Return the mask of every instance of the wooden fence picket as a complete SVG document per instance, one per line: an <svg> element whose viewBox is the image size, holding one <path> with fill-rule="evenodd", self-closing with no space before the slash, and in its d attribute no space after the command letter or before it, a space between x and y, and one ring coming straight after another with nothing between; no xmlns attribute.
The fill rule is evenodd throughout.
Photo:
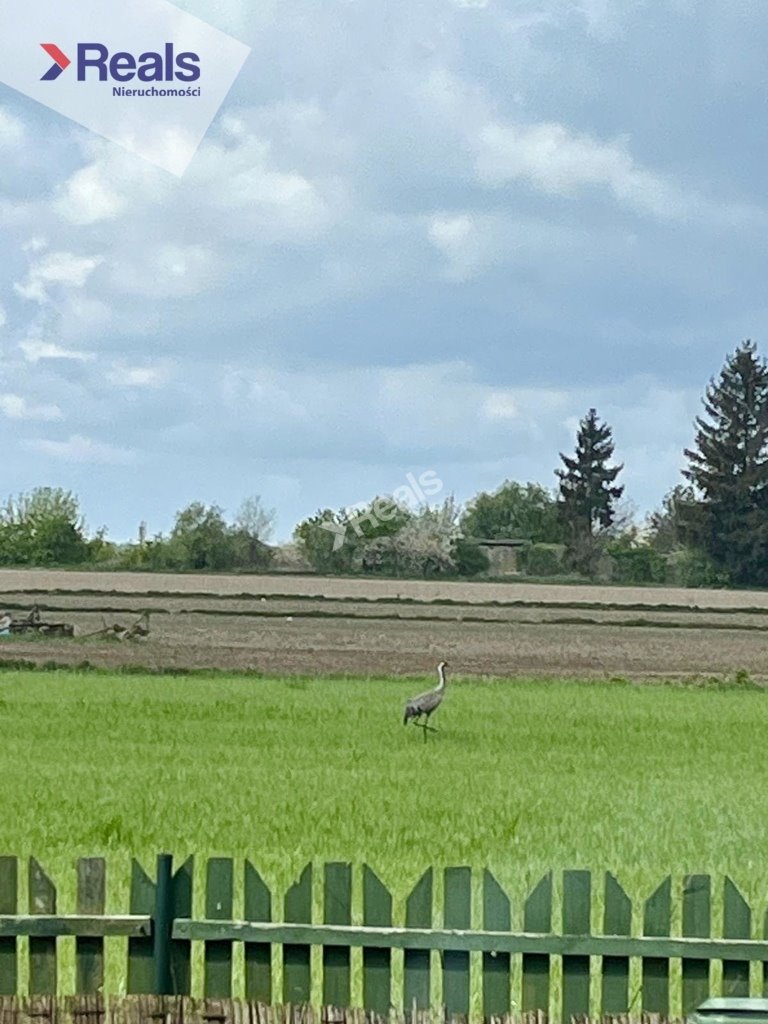
<svg viewBox="0 0 768 1024"><path fill-rule="evenodd" d="M545 953L524 953L522 957L522 1012L537 1011L548 1012L550 987L550 956ZM524 932L550 933L552 921L552 873L543 877L528 897L524 906Z"/></svg>
<svg viewBox="0 0 768 1024"><path fill-rule="evenodd" d="M106 896L106 865L103 858L80 858L77 863L77 910L79 914L96 915L104 915ZM104 941L103 937L79 936L75 941L76 978L75 989L77 994L92 994L101 991L104 981Z"/></svg>
<svg viewBox="0 0 768 1024"><path fill-rule="evenodd" d="M645 956L642 961L642 1009L644 1013L669 1015L669 959L664 957ZM645 903L643 932L643 936L669 936L671 923L671 878L667 877Z"/></svg>
<svg viewBox="0 0 768 1024"><path fill-rule="evenodd" d="M629 970L630 962L628 957L604 956L602 960L602 977L601 1008L603 1013L617 1015L629 1013ZM603 935L630 936L632 923L632 904L625 891L612 874L605 873Z"/></svg>
<svg viewBox="0 0 768 1024"><path fill-rule="evenodd" d="M245 971L245 997L268 1005L272 1000L272 983L271 944L267 942L245 942L244 947ZM244 871L244 914L247 921L269 922L272 918L272 897L269 889L250 861L246 861Z"/></svg>
<svg viewBox="0 0 768 1024"><path fill-rule="evenodd" d="M206 874L205 907L205 915L208 920L231 920L233 915L234 882L233 871L233 862L231 858L210 858L207 863ZM232 942L227 940L210 940L205 943L204 956L204 997L227 998L232 996L232 981L233 951Z"/></svg>
<svg viewBox="0 0 768 1024"><path fill-rule="evenodd" d="M154 965L154 941L151 936L145 937L129 937L128 942L128 954L126 990L128 994L148 994L154 991L155 970ZM129 900L129 912L136 915L153 914L156 900L156 885L136 860L131 861L131 880Z"/></svg>
<svg viewBox="0 0 768 1024"><path fill-rule="evenodd" d="M299 944L286 942L283 946L283 1000L287 1003L309 1003L311 996L311 947L306 944ZM299 880L290 887L284 898L284 921L290 923L310 923L312 919L312 864L305 867Z"/></svg>
<svg viewBox="0 0 768 1024"><path fill-rule="evenodd" d="M470 1007L470 960L468 951L446 950L443 954L443 1005L449 1015L468 1015ZM467 867L445 868L444 875L444 909L443 922L445 928L469 931L471 927L471 870Z"/></svg>
<svg viewBox="0 0 768 1024"><path fill-rule="evenodd" d="M324 882L324 923L331 925L351 925L352 877L351 863L329 863L325 865ZM323 946L323 1005L341 1007L350 1005L351 985L351 951L349 946Z"/></svg>
<svg viewBox="0 0 768 1024"><path fill-rule="evenodd" d="M691 875L686 877L683 890L682 915L682 934L686 937L709 937L711 928L711 878L707 875ZM709 982L710 960L695 958L682 958L682 1010L684 1014L688 1013L708 997L710 986Z"/></svg>
<svg viewBox="0 0 768 1024"><path fill-rule="evenodd" d="M733 939L749 939L751 935L751 910L738 889L730 878L726 877L724 882L723 909L723 937ZM750 965L748 961L723 960L723 995L740 997L749 996Z"/></svg>
<svg viewBox="0 0 768 1024"><path fill-rule="evenodd" d="M591 872L581 870L570 870L563 873L563 934L568 935L589 935L591 931ZM563 955L562 960L563 979L561 1020L566 1024L574 1017L585 1017L589 1015L590 1005L590 959L588 955Z"/></svg>
<svg viewBox="0 0 768 1024"><path fill-rule="evenodd" d="M392 965L392 954L389 948L374 948L363 949L363 1005L366 1010L374 1012L383 1016L389 1013L391 1005ZM392 926L392 897L390 893L369 866L365 865L363 869L363 924L367 927L379 927L388 928Z"/></svg>
<svg viewBox="0 0 768 1024"><path fill-rule="evenodd" d="M56 937L34 936L29 938L29 995L55 995L57 990L57 960ZM34 915L56 915L56 888L35 859L29 858L29 914Z"/></svg>
<svg viewBox="0 0 768 1024"><path fill-rule="evenodd" d="M502 1015L509 1011L511 992L511 973L510 969L511 957L508 952L494 951L483 951L482 958L483 997L483 1014L486 1019ZM483 928L489 931L506 932L511 930L511 908L508 896L491 873L486 870L483 877Z"/></svg>
<svg viewBox="0 0 768 1024"><path fill-rule="evenodd" d="M416 1010L427 1010L431 1004L431 975L430 966L431 954L429 949L406 949L404 956L404 1004L407 1015ZM433 870L430 868L425 872L408 897L406 904L406 928L431 928L433 923Z"/></svg>
<svg viewBox="0 0 768 1024"><path fill-rule="evenodd" d="M0 937L0 995L14 996L18 989L18 938L14 936ZM1 856L0 861L0 914L15 915L18 909L18 858L11 856Z"/></svg>
<svg viewBox="0 0 768 1024"><path fill-rule="evenodd" d="M190 856L177 870L172 876L171 889L171 913L173 918L192 918L193 897L194 858ZM172 986L171 993L179 995L189 995L191 991L191 942L174 938L171 942L171 955L170 962Z"/></svg>

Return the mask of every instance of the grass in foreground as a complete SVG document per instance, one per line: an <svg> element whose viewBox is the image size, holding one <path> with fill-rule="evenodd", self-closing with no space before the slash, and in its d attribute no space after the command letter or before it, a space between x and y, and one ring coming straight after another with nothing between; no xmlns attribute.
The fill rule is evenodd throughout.
<svg viewBox="0 0 768 1024"><path fill-rule="evenodd" d="M85 854L108 857L108 910L126 912L130 855L152 872L156 852L196 853L200 880L207 855L249 857L279 897L308 860L368 862L395 894L395 914L425 867L464 864L491 868L513 898L513 926L520 926L522 899L546 871L580 867L599 872L612 870L638 905L668 873L730 873L758 914L762 914L766 879L762 852L768 801L765 780L768 693L561 682L452 682L434 721L440 732L424 744L420 730L401 725L404 700L432 681L266 679L126 676L20 672L0 675L0 852L36 856L60 888L59 911L74 910L74 858ZM197 885L196 912L202 913L202 887Z"/></svg>

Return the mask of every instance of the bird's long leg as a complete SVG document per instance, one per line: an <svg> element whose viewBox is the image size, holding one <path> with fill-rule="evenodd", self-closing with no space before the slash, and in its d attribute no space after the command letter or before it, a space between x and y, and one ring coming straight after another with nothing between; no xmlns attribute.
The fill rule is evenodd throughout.
<svg viewBox="0 0 768 1024"><path fill-rule="evenodd" d="M413 720L415 725L423 729L424 731L424 739L426 743L427 738L426 731L427 727L426 722L420 721L421 715L417 715Z"/></svg>
<svg viewBox="0 0 768 1024"><path fill-rule="evenodd" d="M427 740L427 735L428 731L434 732L436 733L437 731L434 727L429 725L429 714L427 714L425 720L421 725L424 731L424 737L425 743Z"/></svg>

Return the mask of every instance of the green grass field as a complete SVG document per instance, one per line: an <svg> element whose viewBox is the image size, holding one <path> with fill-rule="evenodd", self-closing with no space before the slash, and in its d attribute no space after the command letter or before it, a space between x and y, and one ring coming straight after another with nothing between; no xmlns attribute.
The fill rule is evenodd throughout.
<svg viewBox="0 0 768 1024"><path fill-rule="evenodd" d="M766 894L765 840L768 694L758 690L541 682L452 682L434 721L440 732L424 744L420 730L401 725L404 699L433 681L339 680L117 676L60 672L0 674L0 852L36 856L60 888L59 911L74 911L74 859L84 854L108 857L108 910L126 912L130 855L137 856L151 873L157 852L196 853L199 878L207 855L248 856L279 895L307 862L337 859L370 864L395 894L395 913L427 865L488 865L513 897L513 924L520 925L521 900L544 872L576 867L600 872L609 868L639 902L669 873L705 872L731 875L756 911L763 912ZM203 910L198 886L196 910Z"/></svg>

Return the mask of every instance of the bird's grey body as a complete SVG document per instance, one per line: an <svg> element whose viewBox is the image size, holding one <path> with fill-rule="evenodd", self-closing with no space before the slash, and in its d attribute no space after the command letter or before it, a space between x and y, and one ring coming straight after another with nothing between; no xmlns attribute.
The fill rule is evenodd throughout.
<svg viewBox="0 0 768 1024"><path fill-rule="evenodd" d="M447 662L439 662L438 669L439 682L437 687L408 700L405 708L403 722L405 726L411 719L417 725L423 728L425 741L427 730L436 731L428 724L430 715L438 708L444 697L446 683L445 670ZM419 720L424 716L424 721Z"/></svg>

